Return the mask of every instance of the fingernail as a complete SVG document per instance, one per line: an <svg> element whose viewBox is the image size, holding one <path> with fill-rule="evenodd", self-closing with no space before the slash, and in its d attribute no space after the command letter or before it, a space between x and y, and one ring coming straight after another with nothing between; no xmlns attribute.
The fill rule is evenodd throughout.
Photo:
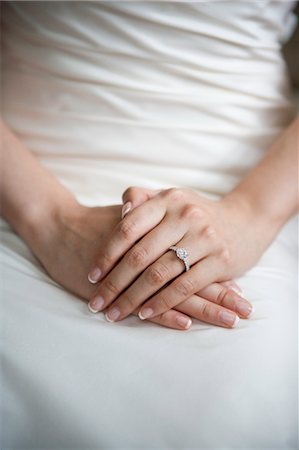
<svg viewBox="0 0 299 450"><path fill-rule="evenodd" d="M127 202L123 205L122 209L122 213L121 215L122 219L124 218L127 213L131 210L132 204L131 202Z"/></svg>
<svg viewBox="0 0 299 450"><path fill-rule="evenodd" d="M90 303L90 301L87 306L88 306L88 308L91 312L95 314L96 313L99 311L93 309Z"/></svg>
<svg viewBox="0 0 299 450"><path fill-rule="evenodd" d="M141 310L138 315L141 320L143 320L151 317L154 312L152 308L144 308L141 313Z"/></svg>
<svg viewBox="0 0 299 450"><path fill-rule="evenodd" d="M185 329L191 328L190 327L192 323L192 320L189 318L184 317L180 316L178 316L177 318L176 316L176 321L178 324L180 326Z"/></svg>
<svg viewBox="0 0 299 450"><path fill-rule="evenodd" d="M255 311L255 307L252 305L251 307L251 311L247 318L251 318Z"/></svg>
<svg viewBox="0 0 299 450"><path fill-rule="evenodd" d="M99 311L103 308L104 304L105 303L103 298L100 296L96 296L95 298L88 303L88 308L89 306L90 311L95 313Z"/></svg>
<svg viewBox="0 0 299 450"><path fill-rule="evenodd" d="M112 309L105 314L106 319L110 322L114 322L120 315L120 311L117 307L113 307Z"/></svg>
<svg viewBox="0 0 299 450"><path fill-rule="evenodd" d="M237 315L227 311L221 311L220 314L220 320L226 325L228 325L234 327L236 326L240 319L239 318Z"/></svg>
<svg viewBox="0 0 299 450"><path fill-rule="evenodd" d="M89 273L88 275L88 279L90 283L94 284L98 282L101 276L102 272L98 267L94 267Z"/></svg>
<svg viewBox="0 0 299 450"><path fill-rule="evenodd" d="M236 308L237 312L241 314L242 315L248 316L248 315L252 314L253 310L254 310L253 306L248 303L248 302L241 300L236 303Z"/></svg>

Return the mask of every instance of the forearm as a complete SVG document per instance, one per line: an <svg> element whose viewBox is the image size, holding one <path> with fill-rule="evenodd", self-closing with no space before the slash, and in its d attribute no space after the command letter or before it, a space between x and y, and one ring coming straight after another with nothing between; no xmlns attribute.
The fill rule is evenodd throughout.
<svg viewBox="0 0 299 450"><path fill-rule="evenodd" d="M0 184L1 206L1 214L23 239L29 243L35 238L36 228L40 229L46 226L51 227L51 219L55 220L54 216L59 208L66 208L76 201L69 191L49 172L41 165L37 159L7 127L2 121L0 124L1 131L1 179Z"/></svg>
<svg viewBox="0 0 299 450"><path fill-rule="evenodd" d="M296 118L291 124L279 137L272 145L264 157L254 169L249 172L246 176L227 197L228 200L240 199L246 203L252 210L256 216L263 217L266 221L272 225L272 229L276 232L295 214L298 209L298 160L299 138L299 118Z"/></svg>

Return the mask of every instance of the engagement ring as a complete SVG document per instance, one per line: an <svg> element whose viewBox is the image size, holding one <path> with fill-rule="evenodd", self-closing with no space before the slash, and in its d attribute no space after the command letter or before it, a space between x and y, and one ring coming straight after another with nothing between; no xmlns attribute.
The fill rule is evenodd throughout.
<svg viewBox="0 0 299 450"><path fill-rule="evenodd" d="M171 246L169 249L175 251L177 257L181 260L182 260L185 266L186 271L188 271L190 269L190 265L188 261L188 256L189 256L186 248L182 247Z"/></svg>

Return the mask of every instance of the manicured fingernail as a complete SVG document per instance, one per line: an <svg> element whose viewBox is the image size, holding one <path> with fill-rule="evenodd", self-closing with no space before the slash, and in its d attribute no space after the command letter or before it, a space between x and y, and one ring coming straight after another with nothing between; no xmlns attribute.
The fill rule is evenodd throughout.
<svg viewBox="0 0 299 450"><path fill-rule="evenodd" d="M100 296L96 296L95 298L88 303L88 308L89 306L90 311L95 313L103 309L104 303L105 303L103 298Z"/></svg>
<svg viewBox="0 0 299 450"><path fill-rule="evenodd" d="M102 272L98 267L94 267L89 273L88 275L88 279L90 283L94 284L98 282L101 276Z"/></svg>
<svg viewBox="0 0 299 450"><path fill-rule="evenodd" d="M98 311L93 309L90 303L90 301L87 305L89 310L93 313L94 313L94 314L98 312Z"/></svg>
<svg viewBox="0 0 299 450"><path fill-rule="evenodd" d="M176 319L176 321L180 327L181 327L185 329L191 328L190 327L192 323L192 320L189 318L184 317L180 316L179 315Z"/></svg>
<svg viewBox="0 0 299 450"><path fill-rule="evenodd" d="M227 311L221 311L220 314L220 320L226 325L228 325L234 327L236 326L240 319L239 318L237 315Z"/></svg>
<svg viewBox="0 0 299 450"><path fill-rule="evenodd" d="M251 305L251 312L250 313L247 317L247 318L251 318L255 311L255 307Z"/></svg>
<svg viewBox="0 0 299 450"><path fill-rule="evenodd" d="M251 315L254 309L252 305L251 306L248 302L241 300L236 303L236 308L237 312L241 314L242 315L246 316Z"/></svg>
<svg viewBox="0 0 299 450"><path fill-rule="evenodd" d="M127 202L123 205L122 209L122 213L121 215L122 219L124 218L127 213L131 210L132 204L131 202Z"/></svg>
<svg viewBox="0 0 299 450"><path fill-rule="evenodd" d="M114 322L120 315L120 311L117 307L113 307L112 309L105 314L106 319L110 322Z"/></svg>
<svg viewBox="0 0 299 450"><path fill-rule="evenodd" d="M152 308L144 308L141 313L141 310L138 315L141 320L143 320L151 317L154 312Z"/></svg>

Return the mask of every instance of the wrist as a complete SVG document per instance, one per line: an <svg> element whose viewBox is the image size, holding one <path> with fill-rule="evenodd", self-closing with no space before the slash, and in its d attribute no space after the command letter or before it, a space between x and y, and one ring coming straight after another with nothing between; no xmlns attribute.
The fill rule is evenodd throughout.
<svg viewBox="0 0 299 450"><path fill-rule="evenodd" d="M52 237L60 233L65 223L73 217L80 214L81 209L84 208L69 191L65 190L57 195L51 195L51 199L47 199L47 201L43 202L42 201L37 204L33 204L24 209L20 215L20 226L17 231L24 240L32 249L36 254L40 248L49 243Z"/></svg>
<svg viewBox="0 0 299 450"><path fill-rule="evenodd" d="M276 204L273 208L273 203L264 199L262 195L257 196L241 188L237 187L222 199L223 203L227 205L232 205L237 211L243 215L247 223L251 225L255 224L260 229L267 230L268 237L272 240L286 221L285 217L277 211Z"/></svg>
<svg viewBox="0 0 299 450"><path fill-rule="evenodd" d="M238 199L252 211L254 218L260 220L268 229L270 233L277 233L283 226L298 210L298 130L299 120L295 119L272 144L255 168L253 168L233 190L227 197L229 202L232 199Z"/></svg>

